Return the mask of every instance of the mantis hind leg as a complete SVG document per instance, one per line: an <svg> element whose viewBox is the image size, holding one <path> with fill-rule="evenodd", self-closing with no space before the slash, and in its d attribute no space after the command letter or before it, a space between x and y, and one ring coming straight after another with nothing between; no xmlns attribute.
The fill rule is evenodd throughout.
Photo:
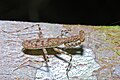
<svg viewBox="0 0 120 80"><path fill-rule="evenodd" d="M25 61L21 64L15 69L12 71L15 71L19 69L27 66L31 67L36 68L36 67L29 65L33 63L35 64L39 64L40 66L40 63L42 68L42 66L44 61L31 60L30 61L29 57L27 57L22 61Z"/></svg>
<svg viewBox="0 0 120 80"><path fill-rule="evenodd" d="M71 62L72 60L72 55L62 50L57 48L52 48L57 52L63 54L65 54L71 57L69 62L68 63L67 70L66 68L66 73L68 80L69 80L69 76L68 73L70 70L72 66Z"/></svg>
<svg viewBox="0 0 120 80"><path fill-rule="evenodd" d="M47 51L44 47L44 49L42 49L44 54L43 53L43 57L44 59L46 64L47 72L49 72L49 67L47 62L49 61L47 55Z"/></svg>
<svg viewBox="0 0 120 80"><path fill-rule="evenodd" d="M42 31L39 25L38 24L38 28L39 32L38 35L39 39L42 39L43 37Z"/></svg>

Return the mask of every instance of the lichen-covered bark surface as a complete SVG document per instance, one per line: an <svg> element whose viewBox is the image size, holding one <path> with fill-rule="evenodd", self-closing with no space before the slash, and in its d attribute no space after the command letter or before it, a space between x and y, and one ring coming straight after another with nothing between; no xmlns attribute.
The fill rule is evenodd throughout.
<svg viewBox="0 0 120 80"><path fill-rule="evenodd" d="M72 80L106 80L119 80L120 78L120 51L119 52L120 46L119 40L120 38L120 29L118 29L117 34L114 29L113 33L110 33L111 31L109 30L109 34L106 33L108 33L106 29L102 30L100 26L94 26L74 25L67 25L57 24L41 23L36 23L41 25L40 26L42 30L43 36L43 37L47 38L51 38L52 37L56 38L61 35L61 31L64 30L71 30L69 35L68 33L68 36L72 36L78 34L80 30L84 30L86 34L85 37L85 42L83 42L83 51L84 49L83 55L72 55L73 57L72 62L71 60L72 66L68 74L69 74L69 79ZM46 72L47 67L46 69L45 63L42 64L42 60L43 62L44 60L42 55L37 56L31 55L27 55L23 53L22 48L23 48L22 43L25 40L29 39L38 38L38 34L36 33L39 33L38 28L38 26L34 26L34 27L23 30L24 28L29 27L33 25L37 24L35 23L22 22L8 21L0 21L0 80L66 80L68 79L66 73L66 71L68 63L64 62L64 61L59 59L53 55L48 55L49 59L48 66L49 64L49 72ZM68 61L69 61L70 57L64 54L58 54L60 57ZM20 67L21 63L25 63L24 66ZM32 62L26 62L30 60L34 61ZM22 30L18 32L14 32L18 30ZM110 38L112 37L114 36L114 39ZM34 62L35 59L38 62Z"/></svg>

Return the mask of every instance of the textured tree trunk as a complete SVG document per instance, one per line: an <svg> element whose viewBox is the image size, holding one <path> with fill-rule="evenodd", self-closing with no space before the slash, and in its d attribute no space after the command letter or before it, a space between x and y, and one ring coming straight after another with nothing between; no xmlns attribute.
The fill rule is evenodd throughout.
<svg viewBox="0 0 120 80"><path fill-rule="evenodd" d="M85 41L80 45L83 45L77 48L64 48L58 47L61 49L71 54L73 58L71 62L72 66L68 74L69 74L69 79L72 80L86 80L84 79L91 80L89 79L94 80L109 79L116 80L120 79L120 71L119 73L120 67L120 26L96 26L76 25L68 25L60 24L40 23L21 22L11 21L0 21L0 80L41 80L45 79L52 80L66 80L67 78L66 71L70 57L64 54L59 54L56 52L51 48L47 49L49 54L48 57L49 61L48 64L49 72L46 72L46 70L45 63L41 62L44 61L43 57L43 53L41 49L39 50L24 50L22 44L23 41L35 38L40 38L38 37L39 29L38 31L38 26L31 27L31 26L36 24L40 24L41 30L44 38L56 38L61 35L61 31L64 30L68 30L70 34L66 33L67 36L73 36L80 33L79 32L80 30L84 30L85 34ZM30 28L26 29L24 29L28 27Z"/></svg>

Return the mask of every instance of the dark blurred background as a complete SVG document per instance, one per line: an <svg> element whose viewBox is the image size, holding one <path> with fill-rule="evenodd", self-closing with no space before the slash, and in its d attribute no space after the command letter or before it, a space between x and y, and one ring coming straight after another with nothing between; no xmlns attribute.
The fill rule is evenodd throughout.
<svg viewBox="0 0 120 80"><path fill-rule="evenodd" d="M76 24L93 25L119 25L120 23L120 3L115 0L77 0L79 1L75 0L0 0L0 20L12 20L21 21L38 22L45 22L54 23L71 24Z"/></svg>

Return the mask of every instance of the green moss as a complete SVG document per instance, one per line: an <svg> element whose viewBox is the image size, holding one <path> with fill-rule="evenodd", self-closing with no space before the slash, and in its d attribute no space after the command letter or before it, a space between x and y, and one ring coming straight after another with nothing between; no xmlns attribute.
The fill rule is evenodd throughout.
<svg viewBox="0 0 120 80"><path fill-rule="evenodd" d="M105 34L105 36L106 34L105 39L102 39L108 43L112 44L115 46L113 47L118 47L120 44L120 26L96 26L92 28L95 30L97 30ZM113 52L114 50L119 57L120 55L120 50L118 50L115 48L113 48ZM100 34L101 34L101 33L100 32ZM111 49L111 48L110 47L110 49Z"/></svg>
<svg viewBox="0 0 120 80"><path fill-rule="evenodd" d="M95 26L94 29L97 30L120 30L120 26Z"/></svg>
<svg viewBox="0 0 120 80"><path fill-rule="evenodd" d="M120 29L120 26L101 26L102 29Z"/></svg>
<svg viewBox="0 0 120 80"><path fill-rule="evenodd" d="M116 53L119 57L120 55L120 50L117 50Z"/></svg>

